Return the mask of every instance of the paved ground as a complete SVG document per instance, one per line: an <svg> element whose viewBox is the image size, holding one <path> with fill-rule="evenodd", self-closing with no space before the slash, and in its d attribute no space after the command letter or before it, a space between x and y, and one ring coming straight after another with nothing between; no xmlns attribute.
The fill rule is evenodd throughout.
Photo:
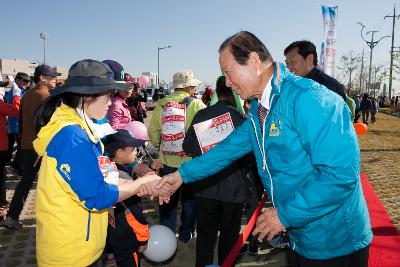
<svg viewBox="0 0 400 267"><path fill-rule="evenodd" d="M377 125L370 125L368 134L360 138L362 169L367 174L379 196L393 219L397 227L400 228L400 177L399 173L400 145L400 119L383 114L378 114L377 119ZM21 231L10 231L0 227L0 266L36 266L35 253L35 232L34 209L35 192L34 188L30 193L23 211L21 217L24 227ZM270 249L264 244L258 256L254 257L245 256L240 259L237 266L288 266L287 254L285 250ZM164 266L185 266L180 259L185 259L184 262L193 263L188 266L193 266L194 261L195 239L186 244L178 243L178 253L175 259L169 264ZM157 223L157 206L151 200L144 200L145 211L150 221ZM8 174L7 189L7 198L10 200L14 192L13 190L19 178ZM144 262L142 266L153 266Z"/></svg>

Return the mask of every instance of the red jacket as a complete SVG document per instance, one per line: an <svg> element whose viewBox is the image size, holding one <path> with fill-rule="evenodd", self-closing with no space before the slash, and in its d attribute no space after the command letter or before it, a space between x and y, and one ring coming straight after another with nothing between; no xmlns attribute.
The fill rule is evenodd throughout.
<svg viewBox="0 0 400 267"><path fill-rule="evenodd" d="M6 116L16 117L20 116L19 115L20 97L16 96L13 98L13 102L14 103L10 104L5 103L1 98L0 101L0 151L7 151L8 149L8 139L7 120Z"/></svg>

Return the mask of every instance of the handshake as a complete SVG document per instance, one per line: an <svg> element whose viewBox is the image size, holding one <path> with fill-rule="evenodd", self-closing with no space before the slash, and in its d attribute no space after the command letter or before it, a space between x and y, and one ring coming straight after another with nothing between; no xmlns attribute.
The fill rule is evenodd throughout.
<svg viewBox="0 0 400 267"><path fill-rule="evenodd" d="M159 204L161 205L169 202L171 195L180 187L183 182L182 178L177 170L176 172L161 177L154 173L149 173L143 176L138 178L137 180L140 184L137 195L140 196L150 196L150 199L159 198Z"/></svg>

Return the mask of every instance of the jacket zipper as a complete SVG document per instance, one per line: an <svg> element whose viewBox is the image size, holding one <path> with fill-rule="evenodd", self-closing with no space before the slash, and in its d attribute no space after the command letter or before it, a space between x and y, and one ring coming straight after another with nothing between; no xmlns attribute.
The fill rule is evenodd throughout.
<svg viewBox="0 0 400 267"><path fill-rule="evenodd" d="M87 230L86 241L88 241L90 236L90 226L91 216L91 212L89 209L88 214L88 221Z"/></svg>
<svg viewBox="0 0 400 267"><path fill-rule="evenodd" d="M266 118L264 119L263 126L263 132L262 139L263 137L262 143L262 147L261 147L258 136L257 130L253 119L253 115L250 113L249 113L251 118L250 119L252 123L256 137L257 143L260 150L261 155L262 153L263 168L262 166L264 173L266 170L268 174L270 179L271 195L271 201L274 207L275 207L274 200L274 191L272 177L269 171L269 169L266 161L265 144L265 128ZM273 94L272 98L272 100L274 96Z"/></svg>

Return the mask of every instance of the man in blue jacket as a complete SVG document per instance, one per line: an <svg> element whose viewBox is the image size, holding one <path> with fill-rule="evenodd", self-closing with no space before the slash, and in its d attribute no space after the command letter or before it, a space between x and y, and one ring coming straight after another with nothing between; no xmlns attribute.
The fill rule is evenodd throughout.
<svg viewBox="0 0 400 267"><path fill-rule="evenodd" d="M274 207L265 210L259 217L253 234L261 240L266 237L270 240L277 234L285 229L288 233L292 250L292 266L348 266L367 267L369 246L372 239L372 234L367 207L363 195L359 177L360 165L360 153L357 139L352 123L349 110L341 97L316 82L294 75L285 68L283 64L274 63L270 54L264 44L252 33L242 31L230 37L221 44L219 58L221 69L226 76L226 83L244 99L253 99L247 120L229 136L208 152L201 156L185 163L176 172L164 177L157 188L165 195L169 187L176 188L183 182L188 183L197 181L209 176L227 166L235 160L252 151L255 155L259 174Z"/></svg>

